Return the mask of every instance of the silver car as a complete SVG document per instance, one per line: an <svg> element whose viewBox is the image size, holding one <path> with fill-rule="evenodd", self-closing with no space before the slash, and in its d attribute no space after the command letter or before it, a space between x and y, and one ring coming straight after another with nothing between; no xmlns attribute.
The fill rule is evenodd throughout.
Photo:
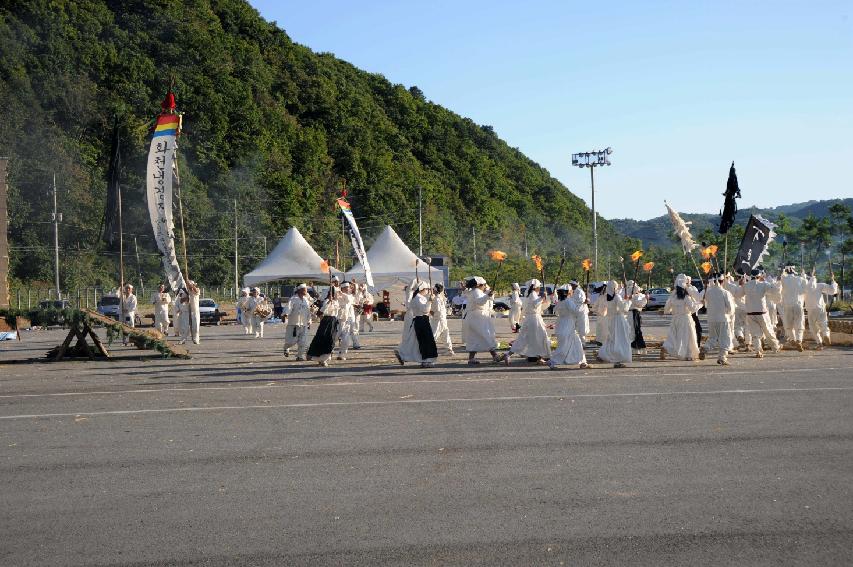
<svg viewBox="0 0 853 567"><path fill-rule="evenodd" d="M670 291L664 288L652 288L647 291L648 302L646 306L646 310L662 309L666 303L670 296Z"/></svg>

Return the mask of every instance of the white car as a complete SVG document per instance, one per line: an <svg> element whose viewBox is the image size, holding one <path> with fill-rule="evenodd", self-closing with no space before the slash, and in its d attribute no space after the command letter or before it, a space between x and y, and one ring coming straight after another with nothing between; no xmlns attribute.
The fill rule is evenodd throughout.
<svg viewBox="0 0 853 567"><path fill-rule="evenodd" d="M215 300L208 298L203 298L199 300L199 309L200 321L203 325L204 323L219 325L222 318L225 314L219 311L219 307Z"/></svg>

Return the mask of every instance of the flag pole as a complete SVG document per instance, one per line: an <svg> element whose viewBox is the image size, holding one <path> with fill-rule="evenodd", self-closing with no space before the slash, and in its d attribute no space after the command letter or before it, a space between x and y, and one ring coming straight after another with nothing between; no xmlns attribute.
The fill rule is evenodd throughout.
<svg viewBox="0 0 853 567"><path fill-rule="evenodd" d="M119 277L120 319L121 324L125 323L125 307L124 303L125 293L125 280L123 254L124 250L123 243L123 230L122 207L122 201L120 185L118 183L116 187L117 199L117 205L120 249L119 254Z"/></svg>

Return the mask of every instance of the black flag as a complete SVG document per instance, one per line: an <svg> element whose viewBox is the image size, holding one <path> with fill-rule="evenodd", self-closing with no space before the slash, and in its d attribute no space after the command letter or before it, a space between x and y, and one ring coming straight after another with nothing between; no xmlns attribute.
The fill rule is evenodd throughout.
<svg viewBox="0 0 853 567"><path fill-rule="evenodd" d="M742 242L733 266L735 273L748 274L760 264L761 260L768 251L769 244L775 236L774 225L759 215L754 215L750 218L745 230Z"/></svg>
<svg viewBox="0 0 853 567"><path fill-rule="evenodd" d="M718 232L725 235L735 222L735 218L737 211L737 205L735 199L741 198L741 193L739 187L734 165L734 162L732 162L727 183L727 187L724 194L725 198L724 207L720 214L721 218Z"/></svg>
<svg viewBox="0 0 853 567"><path fill-rule="evenodd" d="M120 170L120 142L118 118L116 116L111 139L111 149L110 160L107 172L107 179L108 183L107 188L103 237L108 246L111 248L115 246L117 231L118 199Z"/></svg>

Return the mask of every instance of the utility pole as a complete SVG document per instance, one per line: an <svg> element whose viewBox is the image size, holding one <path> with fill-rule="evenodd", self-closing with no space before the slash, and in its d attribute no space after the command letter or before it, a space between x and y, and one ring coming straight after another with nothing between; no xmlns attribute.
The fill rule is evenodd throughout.
<svg viewBox="0 0 853 567"><path fill-rule="evenodd" d="M137 267L139 280L140 290L143 298L145 297L145 293L143 277L141 267L138 250L137 239L134 235L134 245Z"/></svg>
<svg viewBox="0 0 853 567"><path fill-rule="evenodd" d="M476 239L476 235L475 228L476 227L472 226L473 249L473 255L474 263L476 266L477 262L477 256Z"/></svg>
<svg viewBox="0 0 853 567"><path fill-rule="evenodd" d="M419 205L418 212L419 234L419 257L423 255L423 247L422 214L422 189L420 185L418 185L418 191Z"/></svg>
<svg viewBox="0 0 853 567"><path fill-rule="evenodd" d="M234 284L235 282L234 290L235 298L238 298L239 280L238 253L238 240L237 207L237 200L234 198Z"/></svg>
<svg viewBox="0 0 853 567"><path fill-rule="evenodd" d="M58 301L62 299L60 288L59 265L59 249L58 228L59 224L62 220L62 214L58 212L57 189L55 172L53 175L53 204L54 208L52 218L54 226L54 256L55 278L55 284Z"/></svg>
<svg viewBox="0 0 853 567"><path fill-rule="evenodd" d="M265 236L260 237L263 239L264 245L264 258L266 258L267 254L267 237Z"/></svg>

